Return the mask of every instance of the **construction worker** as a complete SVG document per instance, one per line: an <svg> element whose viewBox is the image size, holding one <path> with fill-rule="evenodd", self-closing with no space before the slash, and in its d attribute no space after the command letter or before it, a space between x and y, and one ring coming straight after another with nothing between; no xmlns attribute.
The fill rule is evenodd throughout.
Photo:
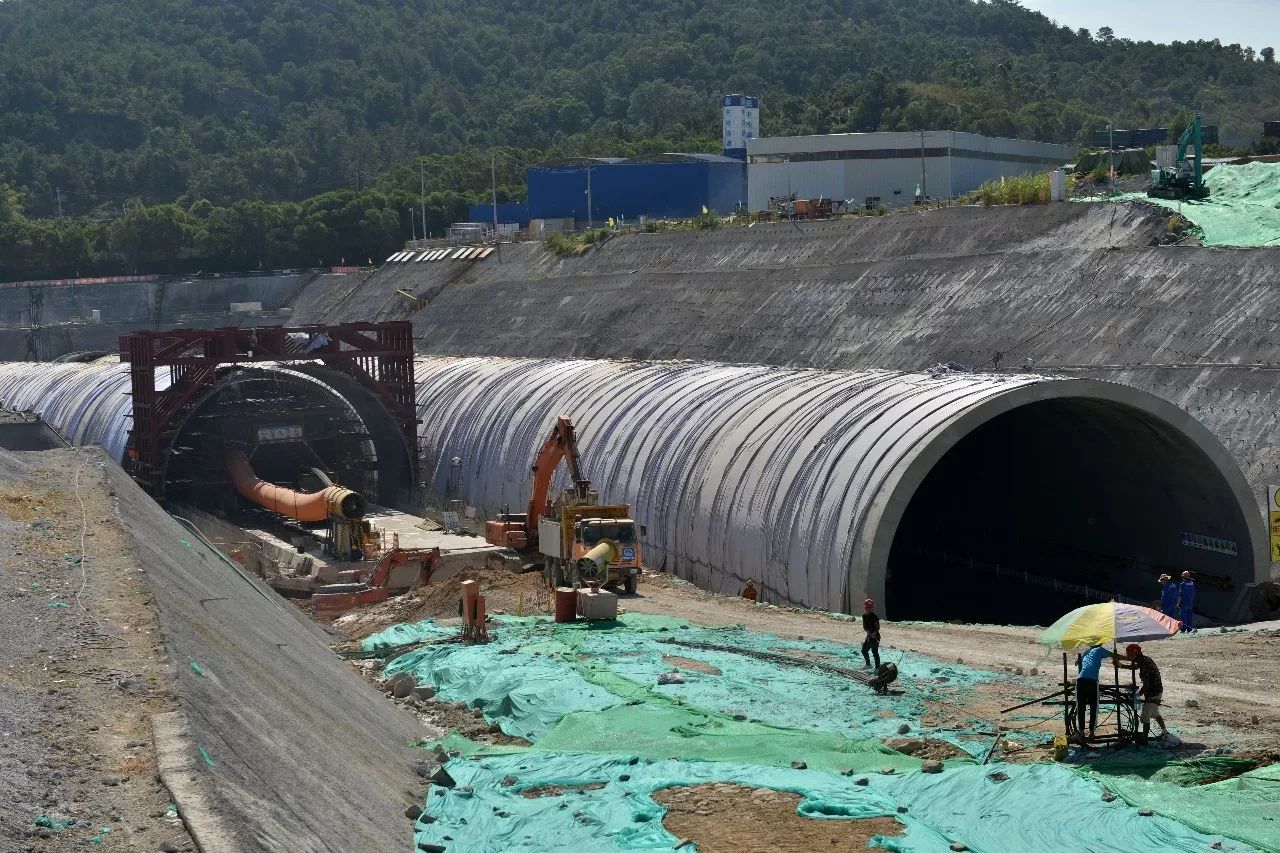
<svg viewBox="0 0 1280 853"><path fill-rule="evenodd" d="M1190 571L1183 571L1181 575L1182 580L1179 586L1179 601L1181 628L1181 632L1190 632L1194 630L1194 617L1193 608L1196 592L1196 588Z"/></svg>
<svg viewBox="0 0 1280 853"><path fill-rule="evenodd" d="M1089 735L1092 736L1096 731L1099 702L1098 686L1102 662L1112 654L1100 644L1093 644L1078 659L1078 671L1076 685L1077 724L1080 742L1085 743L1085 710L1089 709Z"/></svg>
<svg viewBox="0 0 1280 853"><path fill-rule="evenodd" d="M875 602L869 598L864 601L864 612L862 616L862 624L865 634L865 638L862 647L862 654L868 668L872 667L871 659L874 655L874 668L879 671L880 663L879 647L880 643L880 619L874 611Z"/></svg>
<svg viewBox="0 0 1280 853"><path fill-rule="evenodd" d="M1169 574L1165 573L1160 575L1159 581L1161 585L1160 606L1160 612L1172 618L1177 618L1178 586Z"/></svg>
<svg viewBox="0 0 1280 853"><path fill-rule="evenodd" d="M1143 653L1140 644L1130 644L1126 647L1124 659L1118 661L1119 665L1129 669L1136 669L1142 684L1137 694L1143 698L1141 713L1143 729L1142 736L1144 741L1149 737L1152 718L1160 727L1159 737L1165 736L1168 730L1159 711L1162 700L1163 687L1159 669L1154 661Z"/></svg>

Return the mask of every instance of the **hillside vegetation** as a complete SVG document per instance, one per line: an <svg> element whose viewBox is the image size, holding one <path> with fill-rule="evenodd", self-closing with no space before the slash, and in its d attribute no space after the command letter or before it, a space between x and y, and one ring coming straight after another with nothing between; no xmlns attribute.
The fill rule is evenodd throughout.
<svg viewBox="0 0 1280 853"><path fill-rule="evenodd" d="M0 3L0 181L16 188L24 216L119 217L128 207L175 202L186 212L201 201L223 210L244 202L301 202L332 190L381 192L377 219L398 220L384 242L409 236L409 218L401 191L417 202L421 161L427 166L428 228L434 230L489 188L489 152L495 148L501 197L520 195L523 165L544 156L718 148L718 95L736 90L763 96L762 131L767 134L937 127L1077 143L1110 118L1120 127L1162 125L1199 108L1230 142L1255 138L1264 105L1280 103L1280 76L1273 55L1212 42L1159 47L1061 27L1009 0L472 0L245 0L202 4L188 0L8 0ZM309 216L287 209L288 241ZM128 262L110 244L92 264Z"/></svg>

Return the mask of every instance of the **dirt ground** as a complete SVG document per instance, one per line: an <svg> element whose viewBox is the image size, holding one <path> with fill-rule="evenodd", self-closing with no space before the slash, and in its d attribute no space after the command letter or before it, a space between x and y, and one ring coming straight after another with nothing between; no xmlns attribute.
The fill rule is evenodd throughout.
<svg viewBox="0 0 1280 853"><path fill-rule="evenodd" d="M1223 747L1262 756L1280 753L1280 625L1259 628L1256 632L1198 633L1146 644L1144 648L1160 665L1165 688L1165 719L1190 747ZM998 711L1057 690L1062 672L1062 654L1034 642L1040 629L1030 627L883 622L882 658L892 661L895 648L1002 673L1005 677L980 688L977 701L967 708L938 707L938 725L968 716L1010 729L1027 731L1026 736L1009 735L1019 749L1034 749L1046 735L1063 731L1056 718L1036 723L1022 718L1055 714L1054 707L1032 706L1012 718ZM656 573L645 573L636 596L622 600L624 611L663 614L710 626L742 624L748 629L861 644L862 634L859 622L840 620L821 613L758 604L739 598L714 595Z"/></svg>
<svg viewBox="0 0 1280 853"><path fill-rule="evenodd" d="M156 622L126 536L118 523L96 453L66 452L0 456L0 539L5 554L0 592L0 817L0 850L36 851L92 848L106 850L192 850L192 843L157 778L149 715L173 709Z"/></svg>
<svg viewBox="0 0 1280 853"><path fill-rule="evenodd" d="M1146 649L1160 664L1165 684L1165 718L1191 753L1217 747L1266 758L1280 753L1280 629L1279 625L1229 633L1203 632L1148 644ZM1007 716L1000 711L1058 690L1061 679L1062 654L1034 642L1039 629L1029 627L924 623L885 623L881 656L892 662L895 650L905 650L1000 673L1002 678L979 686L965 706L930 701L927 722L938 728L972 728L972 720L983 721L989 732L1004 731L999 754L1008 761L1042 760L1049 752L1053 734L1063 733L1057 707L1036 704ZM758 604L739 598L715 595L659 573L646 571L637 595L621 598L621 611L670 615L706 626L741 625L753 630L859 644L862 637L859 623L817 612ZM462 579L479 579L491 613L548 612L538 574L515 575L503 570L469 570L462 575L335 620L333 627L356 639L397 623L425 618L456 619Z"/></svg>
<svg viewBox="0 0 1280 853"><path fill-rule="evenodd" d="M796 809L802 797L794 794L724 783L665 789L654 794L653 799L668 810L663 822L666 829L678 838L694 842L699 853L740 853L744 851L771 851L775 853L810 853L821 850L864 850L874 836L898 836L903 828L892 818L857 820L817 820L799 815Z"/></svg>
<svg viewBox="0 0 1280 853"><path fill-rule="evenodd" d="M352 638L363 638L398 623L419 621L427 618L443 620L456 619L460 617L461 583L465 580L479 580L488 614L549 613L547 596L539 572L516 574L504 569L496 570L477 568L467 569L441 582L433 583L382 603L346 614L333 620L331 627Z"/></svg>

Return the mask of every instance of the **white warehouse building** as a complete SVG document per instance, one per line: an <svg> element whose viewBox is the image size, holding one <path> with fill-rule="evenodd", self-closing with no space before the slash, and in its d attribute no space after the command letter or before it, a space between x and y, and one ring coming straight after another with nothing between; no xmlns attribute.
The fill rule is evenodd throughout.
<svg viewBox="0 0 1280 853"><path fill-rule="evenodd" d="M854 133L747 139L749 211L767 210L770 198L794 196L803 199L825 198L869 206L881 204L890 209L913 204L918 193L929 199L952 198L974 190L987 180L1055 169L1071 161L1077 152L1071 146L993 137L953 131Z"/></svg>

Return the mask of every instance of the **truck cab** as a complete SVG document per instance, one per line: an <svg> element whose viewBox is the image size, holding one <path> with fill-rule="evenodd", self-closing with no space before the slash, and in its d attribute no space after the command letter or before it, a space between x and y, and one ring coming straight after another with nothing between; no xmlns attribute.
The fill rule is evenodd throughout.
<svg viewBox="0 0 1280 853"><path fill-rule="evenodd" d="M548 581L555 585L588 579L576 577L578 560L604 539L612 540L618 547L618 558L609 564L606 577L599 579L604 586L622 586L629 594L635 591L643 558L638 537L637 524L629 516L629 505L582 505L560 506L558 519L542 517L539 523L538 549L547 559Z"/></svg>
<svg viewBox="0 0 1280 853"><path fill-rule="evenodd" d="M625 518L581 518L575 525L572 555L575 562L603 540L610 540L618 546L619 558L609 564L605 587L621 582L628 593L634 593L641 565L641 554L634 520Z"/></svg>

